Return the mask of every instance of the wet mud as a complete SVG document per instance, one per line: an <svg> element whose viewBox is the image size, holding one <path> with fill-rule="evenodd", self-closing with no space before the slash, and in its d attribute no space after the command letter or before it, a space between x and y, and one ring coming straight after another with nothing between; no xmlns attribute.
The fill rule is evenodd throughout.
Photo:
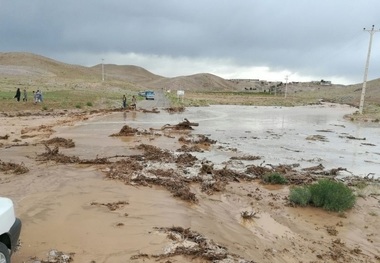
<svg viewBox="0 0 380 263"><path fill-rule="evenodd" d="M380 221L377 215L380 203L376 186L380 183L378 178L369 172L361 176L344 167L321 163L325 156L293 158L283 163L273 161L273 148L268 148L266 154L261 151L247 151L247 145L233 144L235 138L252 141L269 140L258 134L253 136L245 128L240 134L233 125L229 134L222 125L211 130L204 126L208 123L190 113L188 119L174 115L187 110L168 110L164 120L155 123L148 113L140 110L137 117L120 122L113 121L112 117L117 117L118 111L74 115L47 123L26 127L22 124L8 137L4 136L1 159L15 159L16 162L1 161L0 172L7 176L0 180L0 191L16 201L16 209L24 223L21 246L13 258L21 262L242 262L376 262L380 255L380 237L377 233ZM290 203L287 197L291 187L310 184L321 178L342 181L358 190L358 194L363 196L356 207L346 213L336 214L315 208L300 208ZM337 139L326 136L340 134L334 130L322 127L313 131L325 134L302 136L304 141L315 143L326 143ZM277 172L287 179L286 185L270 185L265 176ZM273 141L288 135L284 131L263 131ZM302 154L297 145L279 145L287 153ZM341 138L361 142L361 135ZM19 139L20 147L15 147L13 139ZM368 189L373 186L375 190L365 193L363 189ZM43 241L38 236L39 232L44 233ZM208 116L207 109L202 117L217 118ZM16 174L24 177L16 179Z"/></svg>

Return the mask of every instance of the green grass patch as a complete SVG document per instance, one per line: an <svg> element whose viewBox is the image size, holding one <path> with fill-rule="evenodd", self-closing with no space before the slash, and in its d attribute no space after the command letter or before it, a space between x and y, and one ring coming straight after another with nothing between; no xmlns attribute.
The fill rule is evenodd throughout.
<svg viewBox="0 0 380 263"><path fill-rule="evenodd" d="M43 104L39 103L34 104L33 100L33 96L31 91L28 92L28 99L27 103L22 101L18 102L14 99L15 91L5 91L7 90L0 91L0 111L10 111L31 110L35 110L40 107L44 110L51 109L51 110L60 109L72 109L76 108L79 109L85 107L83 106L102 108L107 108L112 107L121 101L123 91L117 92L113 91L101 90L73 89L64 89L62 90L43 90Z"/></svg>

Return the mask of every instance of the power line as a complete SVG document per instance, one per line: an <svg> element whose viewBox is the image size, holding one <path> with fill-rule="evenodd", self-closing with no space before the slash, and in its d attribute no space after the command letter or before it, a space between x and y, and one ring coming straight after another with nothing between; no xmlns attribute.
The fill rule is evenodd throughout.
<svg viewBox="0 0 380 263"><path fill-rule="evenodd" d="M366 89L366 85L368 72L370 56L371 52L372 39L375 32L379 32L380 30L376 30L374 29L374 25L372 25L372 28L368 30L367 31L365 27L363 30L369 32L370 34L370 38L368 51L366 63L365 68L363 83L362 91L360 100L359 113L362 114L363 114L364 101Z"/></svg>

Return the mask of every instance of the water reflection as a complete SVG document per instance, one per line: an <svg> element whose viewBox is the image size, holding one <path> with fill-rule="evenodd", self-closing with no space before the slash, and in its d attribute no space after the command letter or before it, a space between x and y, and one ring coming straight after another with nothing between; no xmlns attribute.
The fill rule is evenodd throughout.
<svg viewBox="0 0 380 263"><path fill-rule="evenodd" d="M83 125L91 125L91 130L99 136L112 133L120 130L122 126L126 124L132 127L146 129L152 128L159 129L166 124L176 124L186 118L191 121L200 123L192 133L206 134L220 144L213 151L200 154L201 158L208 158L215 162L222 162L228 160L231 155L231 151L227 151L228 148L236 148L239 154L259 155L266 163L277 164L287 164L300 163L304 168L321 163L328 169L341 167L345 168L354 174L363 176L373 172L376 177L380 175L377 168L380 163L380 152L379 148L380 142L380 130L378 125L370 124L355 124L343 119L344 115L355 111L356 109L347 106L315 106L285 108L281 107L224 106L216 106L187 108L185 112L177 114L170 114L164 111L158 114L137 112L117 113L110 116L98 118ZM325 137L327 141L309 140L307 138L313 135L320 135ZM104 139L113 146L119 143L119 139ZM356 138L365 138L365 140L349 139L349 135ZM81 131L85 132L84 126ZM114 146L112 149L117 150Z"/></svg>

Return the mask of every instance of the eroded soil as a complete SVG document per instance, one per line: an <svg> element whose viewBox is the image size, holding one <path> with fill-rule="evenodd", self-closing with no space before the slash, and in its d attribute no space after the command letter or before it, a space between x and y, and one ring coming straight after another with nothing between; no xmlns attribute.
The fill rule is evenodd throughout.
<svg viewBox="0 0 380 263"><path fill-rule="evenodd" d="M227 146L208 134L196 134L197 126L182 125L191 121L182 120L166 125L155 123L145 123L141 126L132 121L93 129L92 124L106 120L112 112L42 116L30 115L2 116L0 167L0 190L2 195L12 198L16 206L16 211L23 223L20 249L13 257L13 262L136 262L380 262L380 212L379 193L375 178L354 176L344 179L347 184L355 188L359 196L356 207L344 213L334 213L311 207L295 207L288 200L289 189L295 185L309 184L322 177L341 179L341 174L348 171L343 167L327 168L321 164L305 166L297 163L289 164L270 164L266 156L242 153L231 145ZM277 185L265 184L262 179L264 175L272 172L282 173L288 180L289 185ZM220 162L206 158L221 150L229 157ZM133 120L138 119L149 113L141 111ZM320 140L324 137L314 136L313 140Z"/></svg>

